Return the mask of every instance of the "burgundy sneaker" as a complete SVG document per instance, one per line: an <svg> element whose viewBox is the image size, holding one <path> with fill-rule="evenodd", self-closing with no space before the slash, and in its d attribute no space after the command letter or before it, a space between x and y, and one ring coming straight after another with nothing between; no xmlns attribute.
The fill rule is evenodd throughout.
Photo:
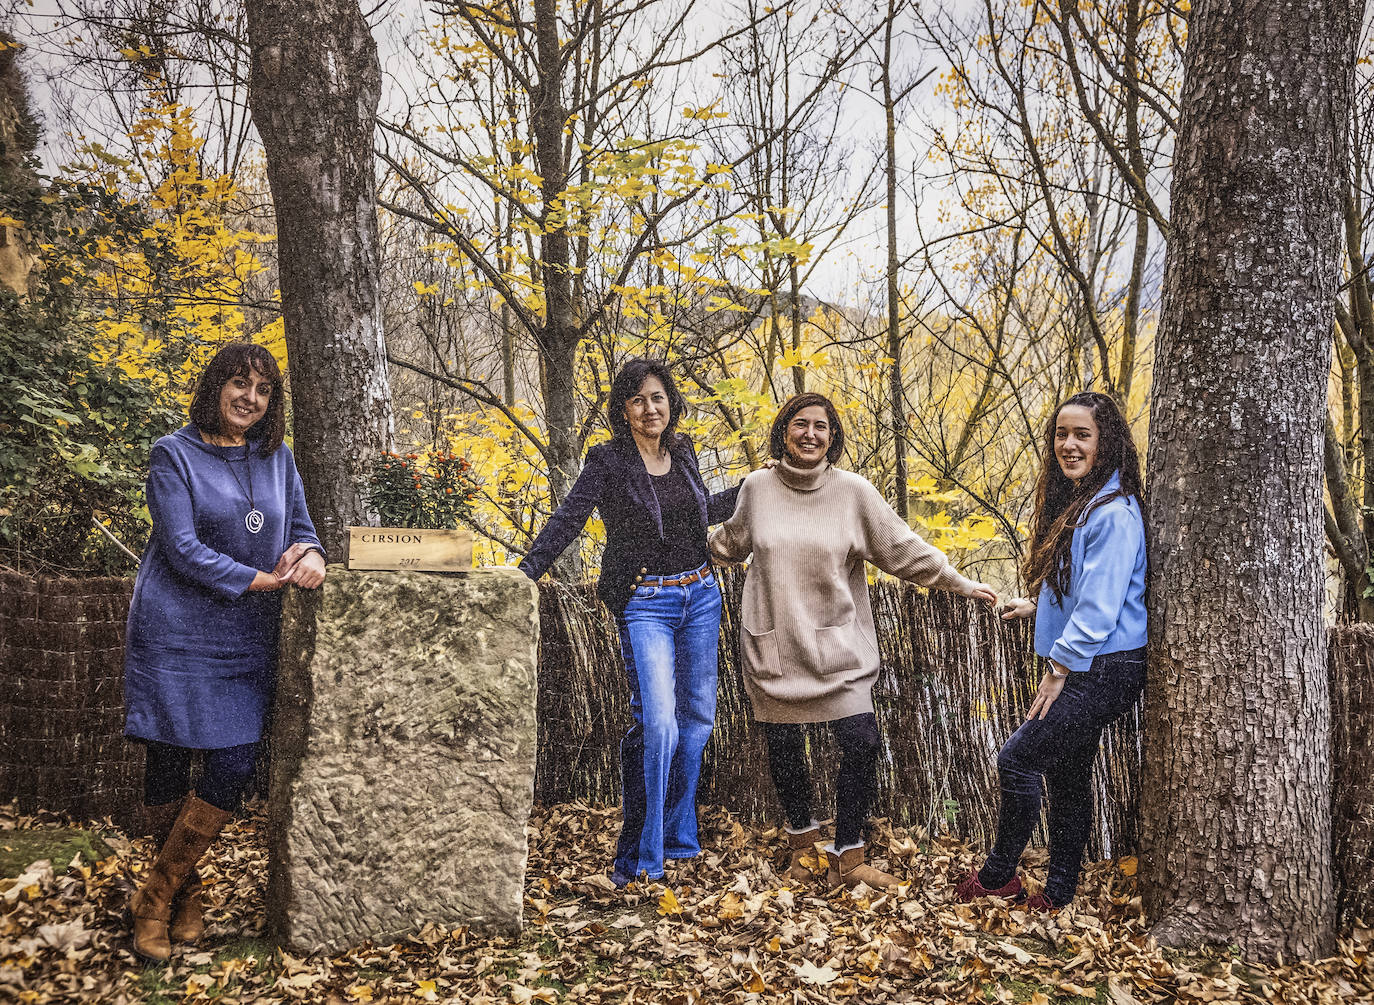
<svg viewBox="0 0 1374 1005"><path fill-rule="evenodd" d="M1025 909L1030 912L1043 913L1054 913L1060 910L1060 906L1056 905L1046 896L1042 893L1031 896L1025 904Z"/></svg>
<svg viewBox="0 0 1374 1005"><path fill-rule="evenodd" d="M1006 884L998 889L990 890L984 887L980 881L976 868L958 886L955 891L955 896L958 901L967 903L981 897L998 897L1015 900L1022 894L1022 884L1019 876L1015 876Z"/></svg>

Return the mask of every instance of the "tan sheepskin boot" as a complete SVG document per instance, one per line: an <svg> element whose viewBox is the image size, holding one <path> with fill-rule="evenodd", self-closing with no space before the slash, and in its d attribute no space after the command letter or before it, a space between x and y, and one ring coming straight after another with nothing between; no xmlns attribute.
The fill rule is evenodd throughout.
<svg viewBox="0 0 1374 1005"><path fill-rule="evenodd" d="M876 890L895 890L900 882L898 878L869 865L865 862L865 846L861 845L848 848L836 854L832 844L825 849L830 863L827 879L831 887L843 886L851 889L861 882Z"/></svg>
<svg viewBox="0 0 1374 1005"><path fill-rule="evenodd" d="M784 874L785 878L799 884L812 884L818 879L820 870L825 868L825 857L815 851L815 845L820 839L819 826L813 826L807 830L796 832L786 829L789 846L789 866ZM813 859L817 865L815 871L805 863L804 859Z"/></svg>

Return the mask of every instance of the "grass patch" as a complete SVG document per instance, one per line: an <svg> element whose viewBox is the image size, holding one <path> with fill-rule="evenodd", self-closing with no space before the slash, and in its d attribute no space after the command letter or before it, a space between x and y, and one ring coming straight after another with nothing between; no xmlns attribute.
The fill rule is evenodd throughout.
<svg viewBox="0 0 1374 1005"><path fill-rule="evenodd" d="M271 970L275 951L271 944L262 938L238 937L214 948L200 947L174 947L171 963L177 965L179 973L175 980L167 981L167 964L148 964L138 980L138 988L146 996L146 1005L171 1005L185 1001L187 980L186 972L182 965L186 957L200 953L210 953L210 962L198 964L191 969L192 974L206 977L206 997L213 1000L230 993L242 982L242 973L237 973L222 981L210 975L223 967L226 962L254 958L258 963L252 972L260 974Z"/></svg>
<svg viewBox="0 0 1374 1005"><path fill-rule="evenodd" d="M1094 986L1095 996L1091 998L1070 994L1053 985L1048 985L1034 979L1012 978L1001 981L1000 988L1011 993L1016 1003L1030 1002L1036 993L1045 994L1053 1005L1090 1005L1107 1000L1102 987ZM985 997L990 1001L996 1000L996 987L992 985L985 985Z"/></svg>
<svg viewBox="0 0 1374 1005"><path fill-rule="evenodd" d="M62 873L70 861L79 853L87 863L95 863L113 853L96 832L73 828L39 828L0 831L0 878L16 878L33 862L45 859L50 860L56 872Z"/></svg>

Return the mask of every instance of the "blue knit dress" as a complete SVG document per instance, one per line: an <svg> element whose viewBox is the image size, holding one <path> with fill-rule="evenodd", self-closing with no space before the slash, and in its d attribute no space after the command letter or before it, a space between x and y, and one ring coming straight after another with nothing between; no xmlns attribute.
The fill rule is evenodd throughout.
<svg viewBox="0 0 1374 1005"><path fill-rule="evenodd" d="M274 690L282 592L247 592L258 571L272 571L282 553L293 543L320 544L306 509L302 485L290 449L284 445L267 457L259 456L256 446L219 447L205 442L191 423L153 445L146 494L154 530L139 569L127 625L125 670L126 736L205 750L258 742ZM250 507L250 476L252 501L265 518L258 533L250 533L244 521Z"/></svg>

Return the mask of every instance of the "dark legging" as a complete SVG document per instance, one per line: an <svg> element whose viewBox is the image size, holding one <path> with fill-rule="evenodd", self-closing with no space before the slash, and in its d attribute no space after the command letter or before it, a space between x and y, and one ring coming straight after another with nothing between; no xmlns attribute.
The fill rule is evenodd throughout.
<svg viewBox="0 0 1374 1005"><path fill-rule="evenodd" d="M1004 745L998 757L1001 801L996 842L978 877L985 889L995 890L1010 882L1040 814L1042 776L1049 794L1048 818L1050 861L1045 894L1055 906L1066 906L1076 894L1082 855L1092 826L1092 769L1104 727L1132 707L1143 688L1145 668L1144 648L1095 657L1089 669L1072 673L1044 719L1032 719L1023 724Z"/></svg>
<svg viewBox="0 0 1374 1005"><path fill-rule="evenodd" d="M842 755L836 782L836 817L834 846L839 849L861 844L863 830L874 797L876 766L880 743L876 717L872 712L834 720L830 725ZM802 725L790 723L764 723L771 773L789 825L795 832L807 829L812 823L812 784L805 757Z"/></svg>
<svg viewBox="0 0 1374 1005"><path fill-rule="evenodd" d="M252 780L257 760L258 744L253 743L231 747L205 750L202 771L195 785L196 796L220 809L231 812L236 809L244 791ZM150 741L146 743L145 803L153 807L177 800L191 790L191 762L194 749Z"/></svg>

